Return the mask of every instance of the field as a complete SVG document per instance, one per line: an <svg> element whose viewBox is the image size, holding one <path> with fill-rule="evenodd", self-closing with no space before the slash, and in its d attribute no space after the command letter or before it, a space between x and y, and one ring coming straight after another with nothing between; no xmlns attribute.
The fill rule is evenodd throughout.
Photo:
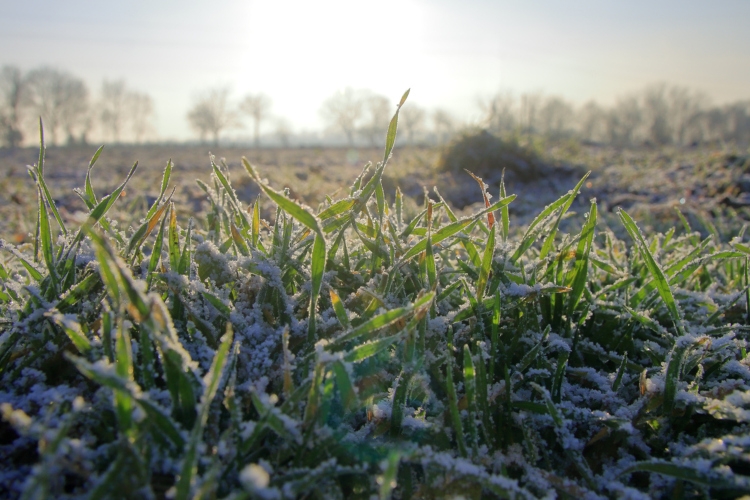
<svg viewBox="0 0 750 500"><path fill-rule="evenodd" d="M723 238L728 241L730 232L740 230L731 222L738 211L742 220L750 219L745 207L750 207L750 167L746 166L747 154L734 148L707 147L688 149L657 150L651 149L623 150L605 146L576 146L573 151L564 146L551 146L541 152L539 161L558 166L537 176L531 182L508 182L508 189L519 197L508 209L522 227L544 207L569 190L587 170L592 172L577 201L582 208L592 196L606 204L605 213L620 207L634 210L642 224L654 224L664 231L679 221L673 208L678 206L704 235L709 230L700 221L716 219L729 224ZM233 186L241 200L250 204L260 193L260 188L247 177L239 159L246 156L272 185L290 189L290 196L313 207L323 203L327 195L334 196L345 191L367 162L377 163L383 151L379 149L340 149L328 148L262 149L227 147L154 145L150 146L106 146L92 174L93 190L100 194L110 193L138 160L138 170L111 216L126 224L158 196L161 177L168 160L172 159L175 175L171 178L177 212L186 217L207 211L209 201L195 181L210 176L210 154L214 155L217 163L224 159L229 168ZM436 168L446 147L406 147L396 149L384 175L384 187L389 198L398 186L410 201L410 216L416 215L416 207L423 204L425 188L435 200L434 186L459 214L467 206L482 204L474 191L475 182L465 171L441 172ZM0 150L0 234L14 243L28 242L36 224L36 192L25 167L38 162L38 148ZM45 161L51 194L66 217L82 222L88 214L85 205L73 191L83 185L87 166L96 147L47 148ZM485 180L496 197L502 170L494 167ZM262 199L265 215L270 216L274 207Z"/></svg>
<svg viewBox="0 0 750 500"><path fill-rule="evenodd" d="M750 493L750 363L745 347L750 315L747 241L750 155L739 149L624 150L570 144L489 150L467 148L457 165L442 161L439 148L400 147L396 136L397 112L386 135L385 150L246 150L217 148L213 164L204 147L105 147L92 169L87 168L94 149L48 149L41 165L36 150L0 151L1 282L0 391L0 496L17 498L735 498ZM460 169L469 166L487 185ZM524 169L535 169L533 178L522 180Z"/></svg>

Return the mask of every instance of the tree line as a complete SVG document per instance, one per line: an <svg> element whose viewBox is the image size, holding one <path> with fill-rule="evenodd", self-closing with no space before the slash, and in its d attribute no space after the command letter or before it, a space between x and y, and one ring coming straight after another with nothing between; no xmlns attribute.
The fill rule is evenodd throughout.
<svg viewBox="0 0 750 500"><path fill-rule="evenodd" d="M560 97L544 95L540 93L525 93L517 96L511 93L500 93L480 103L483 114L483 125L494 133L540 135L553 139L575 138L587 142L629 147L646 145L657 146L673 145L682 146L712 142L750 144L750 99L719 106L712 105L705 94L680 86L658 83L650 85L639 91L617 98L612 106L604 107L592 100L577 108Z"/></svg>
<svg viewBox="0 0 750 500"><path fill-rule="evenodd" d="M38 133L38 120L41 116L44 123L46 142L51 145L69 144L86 144L93 130L112 142L132 141L143 142L153 130L154 102L148 94L128 88L124 80L104 81L98 95L94 96L82 79L66 71L48 66L44 66L25 72L15 66L7 65L0 69L0 144L11 148L20 146L27 136L32 137Z"/></svg>
<svg viewBox="0 0 750 500"><path fill-rule="evenodd" d="M277 143L288 147L292 133L289 121L284 118L274 117L271 113L272 100L265 93L245 94L236 106L231 99L228 87L208 89L196 95L187 116L189 123L202 142L210 140L216 145L224 131L242 127L241 116L246 115L252 122L254 144L258 146L260 142L260 132L262 124L272 122ZM330 133L341 136L349 147L360 145L377 146L393 115L395 107L389 98L369 90L347 88L333 94L323 102L319 111ZM428 112L415 104L402 108L400 126L410 143L423 142L445 142L458 127L458 123L447 111L438 109L431 114L432 128L426 127Z"/></svg>
<svg viewBox="0 0 750 500"><path fill-rule="evenodd" d="M429 111L411 102L401 108L399 126L409 144L442 144L459 130L479 127L500 135L539 136L552 140L576 139L585 142L625 147L674 145L682 146L715 142L749 144L750 140L750 100L717 106L711 105L707 95L685 87L656 83L636 92L617 98L613 106L605 107L592 100L578 107L558 96L550 96L539 92L516 94L502 91L489 98L478 100L480 116L476 123L460 123L447 110L439 109ZM339 134L350 148L356 144L377 145L383 130L387 128L394 106L390 99L371 91L347 88L336 92L321 104L320 114L331 132ZM234 111L231 105L228 89L212 89L197 97L187 118L203 140L210 135L216 143L222 131L239 125L239 113L249 114L253 119L255 144L259 144L259 127L269 116L271 99L263 94L245 96ZM282 145L288 145L289 131L288 122L282 122L276 129Z"/></svg>
<svg viewBox="0 0 750 500"><path fill-rule="evenodd" d="M542 136L552 140L577 139L586 142L628 147L647 145L686 145L710 142L750 143L750 100L717 106L711 105L706 95L688 88L660 83L618 98L613 105L606 107L592 101L577 107L559 96L549 96L538 92L517 94L502 91L478 102L481 117L474 123L461 123L444 109L427 110L411 102L402 109L399 125L406 140L411 144L442 144L458 131L468 127L480 127L501 135ZM0 71L0 146L17 147L37 134L39 116L44 120L47 144L86 144L91 134L96 133L102 140L139 143L155 137L153 99L146 93L130 89L123 80L104 81L97 95L93 95L83 80L66 71L46 66L23 72L17 67L6 65ZM201 142L217 143L227 131L243 128L242 117L251 119L253 143L260 147L262 127L272 126L272 131L266 130L264 137L273 136L277 144L289 147L293 134L289 119L272 115L272 99L264 93L246 94L235 102L228 87L213 87L194 95L185 118ZM394 111L392 99L369 90L347 88L334 93L323 102L319 110L329 132L351 147L358 145L376 146Z"/></svg>

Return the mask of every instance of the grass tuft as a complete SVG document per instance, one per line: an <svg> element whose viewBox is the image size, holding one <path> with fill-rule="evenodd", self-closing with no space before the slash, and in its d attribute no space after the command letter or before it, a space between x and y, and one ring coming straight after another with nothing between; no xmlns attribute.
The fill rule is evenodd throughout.
<svg viewBox="0 0 750 500"><path fill-rule="evenodd" d="M0 242L0 363L3 461L0 465L0 495L9 498L401 498L468 497L732 498L748 492L750 403L748 246L743 231L726 240L726 225L701 222L712 235L701 241L680 213L681 226L662 233L643 231L626 211L619 211L620 240L594 199L584 216L570 211L588 174L524 227L510 229L511 183L500 182L500 200L493 204L479 176L484 208L460 216L440 196L409 218L400 190L391 205L381 179L395 146L399 111L409 91L405 92L387 130L383 162L365 167L344 197L327 196L315 210L268 184L246 158L241 162L264 198L247 199L232 187L227 164L211 162L207 181L197 181L211 207L185 222L168 187L178 174L169 160L156 197L131 224L120 226L107 217L137 168L137 162L114 192L97 199L90 179L101 148L91 158L80 195L89 211L83 225L63 220L44 180L44 139L37 164L29 170L37 195L37 230L33 246ZM271 221L262 219L264 199L276 207Z"/></svg>

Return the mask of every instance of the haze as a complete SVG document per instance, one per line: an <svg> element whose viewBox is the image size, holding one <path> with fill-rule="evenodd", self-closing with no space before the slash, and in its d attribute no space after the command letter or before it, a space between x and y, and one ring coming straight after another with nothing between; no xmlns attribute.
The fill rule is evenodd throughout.
<svg viewBox="0 0 750 500"><path fill-rule="evenodd" d="M461 2L408 0L368 2L335 1L162 1L96 2L83 0L0 2L0 64L15 64L25 71L47 64L80 75L95 93L104 79L125 79L129 87L151 94L156 106L155 125L159 140L183 140L195 137L185 118L193 97L204 88L229 85L235 100L247 93L266 92L273 100L272 114L288 119L296 132L323 129L319 111L322 101L343 87L367 88L397 101L406 88L412 88L410 100L428 108L443 107L465 122L477 118L477 100L501 90L553 93L578 104L593 98L606 106L618 96L659 80L704 91L716 104L750 98L750 3L737 0L721 2L675 1L662 2L540 1L519 2L470 0Z"/></svg>

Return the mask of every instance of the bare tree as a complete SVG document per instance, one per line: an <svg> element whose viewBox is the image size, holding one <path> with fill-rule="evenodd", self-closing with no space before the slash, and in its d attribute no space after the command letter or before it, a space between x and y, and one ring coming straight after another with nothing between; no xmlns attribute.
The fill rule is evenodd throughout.
<svg viewBox="0 0 750 500"><path fill-rule="evenodd" d="M408 139L409 144L414 145L416 136L423 131L426 115L425 110L413 103L408 102L400 109L399 128L403 129Z"/></svg>
<svg viewBox="0 0 750 500"><path fill-rule="evenodd" d="M448 112L442 109L436 109L433 114L433 120L435 135L439 145L448 141L453 133L455 126L455 120Z"/></svg>
<svg viewBox="0 0 750 500"><path fill-rule="evenodd" d="M51 67L41 67L30 72L26 79L26 90L24 94L24 101L35 114L43 118L49 138L48 143L55 146L59 137L58 133L61 127L67 132L71 132L77 123L88 110L88 90L83 81L68 73Z"/></svg>
<svg viewBox="0 0 750 500"><path fill-rule="evenodd" d="M290 143L290 138L292 134L292 128L290 122L285 118L279 118L275 119L275 134L278 138L280 143L284 148L288 148Z"/></svg>
<svg viewBox="0 0 750 500"><path fill-rule="evenodd" d="M610 143L622 146L628 146L633 144L635 139L638 128L642 125L643 119L643 112L639 101L636 96L631 95L618 99L615 107L608 112L606 121L607 137Z"/></svg>
<svg viewBox="0 0 750 500"><path fill-rule="evenodd" d="M142 142L147 133L153 133L153 128L151 121L154 115L154 106L152 98L147 94L135 91L127 93L127 97L130 119L134 140L138 143Z"/></svg>
<svg viewBox="0 0 750 500"><path fill-rule="evenodd" d="M260 127L262 122L268 117L271 107L271 98L265 94L260 93L255 95L249 94L245 96L239 105L239 109L250 116L254 123L254 144L257 149L260 144Z"/></svg>
<svg viewBox="0 0 750 500"><path fill-rule="evenodd" d="M214 146L218 145L220 133L227 128L241 126L237 112L229 109L229 94L230 92L228 88L212 88L195 97L193 106L188 113L187 117L190 124L198 133L202 141L205 141L208 136L212 136Z"/></svg>
<svg viewBox="0 0 750 500"><path fill-rule="evenodd" d="M21 70L15 66L4 66L0 73L0 127L2 127L0 138L4 144L10 148L18 148L23 140L23 134L21 131L21 113L24 84L25 84Z"/></svg>
<svg viewBox="0 0 750 500"><path fill-rule="evenodd" d="M579 131L581 138L586 141L595 142L606 140L607 112L594 101L589 101L577 112L577 119Z"/></svg>
<svg viewBox="0 0 750 500"><path fill-rule="evenodd" d="M334 128L338 128L345 134L349 146L353 148L354 142L354 135L361 120L364 114L364 102L360 93L348 87L344 91L340 91L325 100L320 110L322 117Z"/></svg>
<svg viewBox="0 0 750 500"><path fill-rule="evenodd" d="M84 144L86 136L91 127L92 123L90 116L90 96L88 88L82 80L74 79L69 79L64 84L66 97L62 107L62 112L60 118L60 124L66 135L68 144L75 144L77 135Z"/></svg>
<svg viewBox="0 0 750 500"><path fill-rule="evenodd" d="M516 127L516 119L515 114L516 100L512 93L506 92L497 94L487 101L480 101L479 105L484 115L484 122L489 130L497 133L510 132Z"/></svg>
<svg viewBox="0 0 750 500"><path fill-rule="evenodd" d="M724 141L730 134L729 121L723 108L715 107L704 113L702 117L703 125L703 141Z"/></svg>
<svg viewBox="0 0 750 500"><path fill-rule="evenodd" d="M669 112L669 122L673 135L672 139L677 145L686 145L688 133L695 116L701 112L706 106L708 99L705 95L699 92L694 92L685 87L675 86L668 90L667 97Z"/></svg>
<svg viewBox="0 0 750 500"><path fill-rule="evenodd" d="M13 148L20 146L23 139L21 127L22 96L25 84L25 82L21 71L18 67L6 65L0 71L0 115L1 139L6 146Z"/></svg>
<svg viewBox="0 0 750 500"><path fill-rule="evenodd" d="M670 113L669 104L667 100L667 86L663 83L657 83L646 88L643 93L643 101L646 132L648 140L655 145L661 146L671 143L672 137L672 130L670 124Z"/></svg>
<svg viewBox="0 0 750 500"><path fill-rule="evenodd" d="M372 147L376 147L379 138L383 136L388 127L391 118L393 113L390 102L387 97L376 94L371 94L365 97L365 107L367 111L367 118L365 123L360 130Z"/></svg>
<svg viewBox="0 0 750 500"><path fill-rule="evenodd" d="M106 131L113 142L119 142L127 117L128 93L126 88L125 81L121 79L116 81L104 81L102 87L100 104L99 102L100 117L102 128Z"/></svg>
<svg viewBox="0 0 750 500"><path fill-rule="evenodd" d="M537 128L538 114L544 98L540 92L535 92L533 93L525 93L521 95L520 104L520 124L525 125L526 133L530 136Z"/></svg>
<svg viewBox="0 0 750 500"><path fill-rule="evenodd" d="M545 133L549 138L558 139L565 136L571 132L574 113L572 106L560 97L554 96L545 100L538 113L539 119L538 118L540 132Z"/></svg>
<svg viewBox="0 0 750 500"><path fill-rule="evenodd" d="M725 113L727 117L727 129L728 134L726 140L742 143L746 145L750 143L750 101L743 101L725 106Z"/></svg>
<svg viewBox="0 0 750 500"><path fill-rule="evenodd" d="M742 101L719 107L713 107L709 109L704 109L694 114L688 125L686 136L687 142L714 142L719 141L740 143L746 145L750 143L750 101Z"/></svg>

